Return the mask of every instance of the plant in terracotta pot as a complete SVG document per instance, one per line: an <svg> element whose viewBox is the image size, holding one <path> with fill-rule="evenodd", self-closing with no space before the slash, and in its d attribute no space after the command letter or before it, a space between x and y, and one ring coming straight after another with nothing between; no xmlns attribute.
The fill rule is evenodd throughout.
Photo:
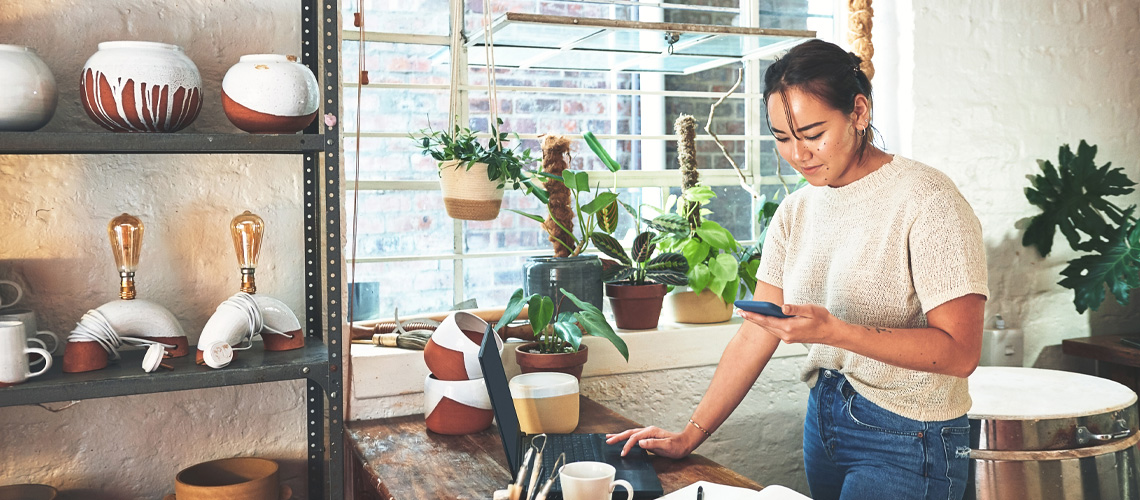
<svg viewBox="0 0 1140 500"><path fill-rule="evenodd" d="M537 341L522 344L516 347L516 359L523 373L542 371L554 371L571 374L580 379L583 367L588 357L587 346L582 344L583 334L605 338L613 344L628 362L628 346L614 331L598 308L577 298L571 291L561 290L562 296L577 306L579 311L560 311L563 307L547 296L539 294L525 295L521 288L514 292L495 328L499 331L517 318L525 305L528 312L528 320Z"/></svg>
<svg viewBox="0 0 1140 500"><path fill-rule="evenodd" d="M522 150L507 148L508 134L498 130L503 121L497 118L496 125L491 127L491 137L485 146L480 142L475 132L456 124L451 131L425 129L412 138L419 144L423 154L431 157L438 162L442 190L446 209L449 216L463 220L493 220L498 216L504 191L508 186L512 189L519 189L530 182L525 167L538 159L532 157L529 149Z"/></svg>
<svg viewBox="0 0 1140 500"><path fill-rule="evenodd" d="M598 230L610 233L616 228L618 216L617 194L598 186L590 187L588 173L569 169L569 140L561 136L547 136L542 143L543 156L542 170L530 173L533 177L543 179L542 187L526 182L527 194L532 194L546 206L546 215L540 215L511 210L541 224L553 246L553 256L528 257L524 270L524 292L550 296L556 301L561 301L560 289L566 288L582 300L600 309L602 305L602 264L596 256L582 254L589 242L589 235ZM587 142L611 172L615 172L621 168L605 151L590 132L586 132L585 137ZM566 305L566 311L576 310L577 306L572 303Z"/></svg>
<svg viewBox="0 0 1140 500"><path fill-rule="evenodd" d="M1055 235L1059 229L1073 250L1088 253L1069 261L1061 273L1065 277L1058 284L1073 290L1076 309L1080 314L1089 309L1096 310L1104 301L1106 287L1121 305L1127 305L1131 291L1140 287L1140 226L1134 216L1135 205L1122 209L1105 198L1133 193L1135 183L1119 168L1110 168L1111 162L1098 167L1093 161L1098 148L1081 140L1075 155L1067 144L1060 147L1057 167L1047 160L1037 160L1042 174L1027 176L1032 185L1024 189L1027 200L1041 209L1042 213L1018 222L1017 227L1025 229L1022 245L1036 247L1043 257L1050 253Z"/></svg>
<svg viewBox="0 0 1140 500"><path fill-rule="evenodd" d="M665 252L655 256L657 234L651 231L643 231L635 238L628 255L620 242L610 234L597 232L591 234L591 239L598 250L617 261L606 269L604 277L606 294L609 299L618 328L629 329L651 329L657 327L667 286L686 285L689 280L686 274L690 266L684 256L675 252ZM638 216L630 207L626 206L632 215Z"/></svg>

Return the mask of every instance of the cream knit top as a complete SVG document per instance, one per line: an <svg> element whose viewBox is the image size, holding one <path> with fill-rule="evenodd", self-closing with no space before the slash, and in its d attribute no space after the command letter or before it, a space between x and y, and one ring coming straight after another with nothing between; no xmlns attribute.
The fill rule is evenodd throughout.
<svg viewBox="0 0 1140 500"><path fill-rule="evenodd" d="M785 303L822 305L834 316L851 324L890 328L919 328L927 326L925 313L947 301L969 294L988 295L986 259L980 224L969 204L946 175L926 165L895 155L893 160L859 180L840 188L805 186L787 197L778 209L767 232L757 278L782 289ZM971 405L966 379L900 368L840 348L819 344L807 344L809 352L800 378L814 387L819 367L841 371L859 394L881 407L908 418L923 421L945 421L964 415Z"/></svg>

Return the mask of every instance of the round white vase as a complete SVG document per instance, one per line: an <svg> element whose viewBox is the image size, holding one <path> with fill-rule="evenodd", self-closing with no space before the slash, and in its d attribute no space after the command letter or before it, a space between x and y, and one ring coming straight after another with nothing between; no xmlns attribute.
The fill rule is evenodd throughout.
<svg viewBox="0 0 1140 500"><path fill-rule="evenodd" d="M202 102L202 83L199 70L179 46L154 42L126 41L99 42L97 52L90 57L84 65L81 84L82 103L90 118L106 129L119 132L173 132L186 127L198 117Z"/></svg>
<svg viewBox="0 0 1140 500"><path fill-rule="evenodd" d="M270 54L243 55L237 63L228 70L222 81L223 111L234 125L247 132L269 134L291 134L302 130L315 120L319 105L319 85L313 73L293 56Z"/></svg>
<svg viewBox="0 0 1140 500"><path fill-rule="evenodd" d="M0 131L31 131L39 129L48 123L54 114L58 100L56 81L48 66L40 59L32 48L20 46L0 44Z"/></svg>

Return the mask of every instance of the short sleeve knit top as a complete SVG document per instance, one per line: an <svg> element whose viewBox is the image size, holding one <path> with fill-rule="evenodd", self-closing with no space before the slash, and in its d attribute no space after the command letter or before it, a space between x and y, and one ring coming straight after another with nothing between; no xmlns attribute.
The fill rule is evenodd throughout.
<svg viewBox="0 0 1140 500"><path fill-rule="evenodd" d="M927 326L925 313L950 300L970 294L988 295L986 259L980 224L974 212L949 177L931 167L896 155L890 162L857 181L839 188L807 186L793 193L781 204L767 232L757 278L782 289L785 303L821 305L837 318L852 324L890 328L921 328ZM820 367L842 372L855 389L870 401L901 416L922 421L945 421L965 414L971 405L966 379L896 367L837 347L811 343L801 379L813 386Z"/></svg>

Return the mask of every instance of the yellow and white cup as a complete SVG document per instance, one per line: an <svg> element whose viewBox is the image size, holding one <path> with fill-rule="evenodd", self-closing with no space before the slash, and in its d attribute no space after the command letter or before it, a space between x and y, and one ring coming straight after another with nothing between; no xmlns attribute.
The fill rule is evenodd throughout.
<svg viewBox="0 0 1140 500"><path fill-rule="evenodd" d="M579 386L578 379L572 375L553 372L534 372L516 376L508 383L522 432L529 434L552 433L558 434L571 433L577 427L579 419Z"/></svg>

